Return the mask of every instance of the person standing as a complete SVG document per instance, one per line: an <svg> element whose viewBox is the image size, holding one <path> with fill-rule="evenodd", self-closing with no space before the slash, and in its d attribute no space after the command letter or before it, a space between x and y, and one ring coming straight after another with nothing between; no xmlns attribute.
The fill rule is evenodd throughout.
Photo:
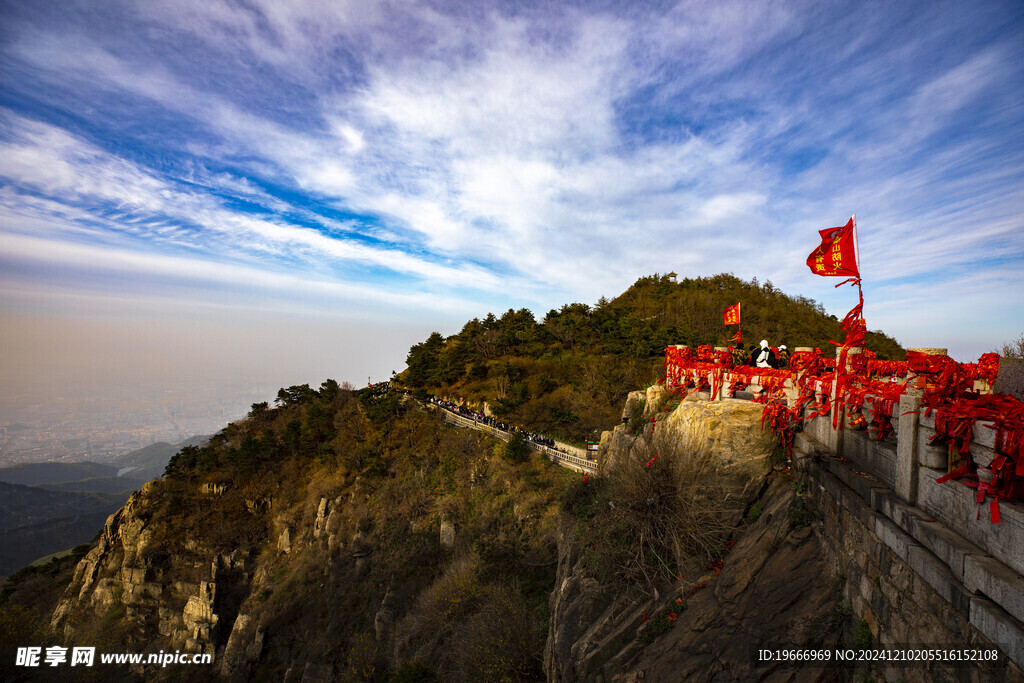
<svg viewBox="0 0 1024 683"><path fill-rule="evenodd" d="M785 345L780 345L777 357L777 363L776 367L784 369L790 369L790 353Z"/></svg>
<svg viewBox="0 0 1024 683"><path fill-rule="evenodd" d="M747 365L749 361L749 356L742 342L739 342L736 347L731 350L733 361L733 366Z"/></svg>
<svg viewBox="0 0 1024 683"><path fill-rule="evenodd" d="M761 340L760 345L760 349L756 350L752 355L752 360L751 364L756 367L765 368L773 368L775 363L775 355L769 346L767 340Z"/></svg>

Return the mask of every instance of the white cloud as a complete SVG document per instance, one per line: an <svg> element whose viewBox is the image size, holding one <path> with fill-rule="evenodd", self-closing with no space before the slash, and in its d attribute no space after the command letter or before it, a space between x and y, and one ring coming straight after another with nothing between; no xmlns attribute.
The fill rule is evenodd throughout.
<svg viewBox="0 0 1024 683"><path fill-rule="evenodd" d="M9 160L0 171L0 175L20 186L46 193L65 203L114 204L120 212L108 220L123 226L134 226L132 231L140 236L195 246L209 246L211 239L222 253L244 258L247 252L284 254L299 249L308 250L312 256L363 262L428 279L432 285L471 284L477 287L495 289L500 285L492 276L474 267L456 268L413 257L400 249L373 247L361 242L329 237L319 231L228 210L208 196L184 192L133 164L112 156L84 141L54 127L9 115L7 121L14 141L0 142L0 155ZM5 220L7 231L17 230L21 220ZM77 219L88 218L95 221L98 217L76 209ZM43 208L41 202L23 202L23 207ZM160 221L158 216L185 222L175 225ZM200 239L192 225L200 226L205 233ZM44 205L52 209L53 201Z"/></svg>
<svg viewBox="0 0 1024 683"><path fill-rule="evenodd" d="M108 220L142 238L218 248L235 255L279 254L311 266L357 263L413 275L424 292L458 288L492 301L511 292L526 303L614 294L642 274L673 269L690 275L729 270L744 277L766 274L797 291L819 287L802 269L818 228L841 222L855 210L861 217L865 275L877 281L938 275L942 292L958 285L940 273L976 269L995 251L1019 261L1021 151L1013 131L1020 127L1018 32L989 40L978 26L943 26L939 14L745 2L681 3L670 9L634 7L620 15L588 9L521 9L512 17L487 8L435 9L419 3L261 3L147 3L138 7L153 35L190 36L204 57L235 57L243 67L219 88L144 50L130 51L85 28L70 48L64 37L20 30L11 50L56 80L157 104L198 134L174 151L195 153L197 169L231 167L230 172L196 170L194 182L324 226L317 230L275 217L241 216L216 200L87 146L56 129L37 128L31 144L5 143L12 155L2 170L17 181L61 195L69 217L76 198L101 198L119 208ZM247 175L263 184L308 192L340 211L381 218L368 225L331 221L262 190ZM257 98L241 84L259 76L282 91ZM964 119L997 94L1000 100L984 126ZM1021 289L1011 270L988 282L992 288ZM880 304L903 297L880 288ZM364 241L324 234L366 234Z"/></svg>
<svg viewBox="0 0 1024 683"><path fill-rule="evenodd" d="M55 269L71 269L112 273L120 277L152 282L164 279L193 284L214 284L246 289L266 297L323 297L326 301L333 300L359 304L359 309L369 305L381 305L406 309L465 310L468 304L457 299L419 291L408 292L388 290L372 285L362 285L293 274L250 265L233 264L215 260L156 254L113 247L79 244L57 239L45 239L30 236L0 233L0 244L4 258L28 264L42 264Z"/></svg>

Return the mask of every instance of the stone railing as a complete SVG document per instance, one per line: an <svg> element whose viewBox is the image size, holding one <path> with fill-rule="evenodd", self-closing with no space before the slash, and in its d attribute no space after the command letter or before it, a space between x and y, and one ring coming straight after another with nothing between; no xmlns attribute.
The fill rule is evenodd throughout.
<svg viewBox="0 0 1024 683"><path fill-rule="evenodd" d="M552 462L581 473L592 474L597 473L598 463L586 458L586 450L556 441L553 447L536 443L527 439L526 442L530 448L544 453ZM445 420L451 424L484 432L507 442L511 437L510 433L487 424L455 413L440 406L433 405L436 409L441 410Z"/></svg>
<svg viewBox="0 0 1024 683"><path fill-rule="evenodd" d="M1004 499L998 502L998 523L992 520L992 496L978 498L977 488L954 481L938 482L950 469L947 447L930 443L936 432L935 417L922 409L922 391L909 384L892 411L891 432L883 438L863 426L874 421L873 400L863 401L863 420L853 420L849 407L839 407L842 412L834 428L832 414L811 418L812 407L805 410L802 428L794 437L793 464L811 478L810 494L828 521L825 531L842 529L835 539L843 545L834 550L844 572L858 574L848 595L858 616L863 615L883 644L918 642L929 636L899 630L914 619L899 620L908 610L900 596L911 588L891 583L881 573L899 561L941 600L949 614L950 631L976 629L1021 667L1024 663L1024 504ZM675 379L715 387L698 395L707 401L733 398L729 389L733 378L728 370L686 368L675 372ZM981 468L993 461L996 434L990 423L976 422L969 445L972 461ZM795 405L799 391L792 379L769 375L764 382L748 368L741 379L749 380L744 399L758 393L770 383L781 390L790 406ZM835 382L813 381L817 404L828 400L835 411ZM848 532L862 540L856 549L841 539ZM828 511L838 504L850 514L840 519ZM974 391L991 392L987 382L975 380ZM850 519L857 519L859 531L851 532Z"/></svg>

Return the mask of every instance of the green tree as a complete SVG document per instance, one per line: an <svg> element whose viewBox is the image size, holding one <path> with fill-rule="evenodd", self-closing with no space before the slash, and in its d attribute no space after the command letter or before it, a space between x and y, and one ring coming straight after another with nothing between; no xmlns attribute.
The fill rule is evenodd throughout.
<svg viewBox="0 0 1024 683"><path fill-rule="evenodd" d="M196 468L197 463L199 459L199 447L193 445L189 445L182 448L178 453L171 457L165 469L165 473L173 477L181 477L192 473Z"/></svg>
<svg viewBox="0 0 1024 683"><path fill-rule="evenodd" d="M506 444L504 451L505 458L514 463L521 463L528 460L529 448L524 435L521 431L516 430L511 435L509 440Z"/></svg>
<svg viewBox="0 0 1024 683"><path fill-rule="evenodd" d="M303 384L279 389L275 403L284 406L291 406L307 404L313 401L316 396L316 392L310 388L308 384Z"/></svg>
<svg viewBox="0 0 1024 683"><path fill-rule="evenodd" d="M282 440L285 450L291 455L296 455L300 452L302 437L302 424L298 419L293 419L286 424Z"/></svg>
<svg viewBox="0 0 1024 683"><path fill-rule="evenodd" d="M247 416L258 423L262 423L268 419L269 419L270 413L268 403L264 401L259 403L253 403L251 406L251 411Z"/></svg>
<svg viewBox="0 0 1024 683"><path fill-rule="evenodd" d="M332 379L326 379L321 385L319 393L320 398L327 403L331 403L336 399L340 392L340 386L336 380Z"/></svg>
<svg viewBox="0 0 1024 683"><path fill-rule="evenodd" d="M435 380L438 366L438 357L445 340L439 332L432 332L424 343L411 346L407 359L408 374L406 378L406 382L414 386L419 386Z"/></svg>

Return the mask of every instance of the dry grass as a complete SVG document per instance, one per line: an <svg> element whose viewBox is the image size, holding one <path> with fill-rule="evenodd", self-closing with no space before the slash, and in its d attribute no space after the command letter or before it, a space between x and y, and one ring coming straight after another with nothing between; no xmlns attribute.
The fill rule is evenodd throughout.
<svg viewBox="0 0 1024 683"><path fill-rule="evenodd" d="M466 557L455 561L441 577L422 593L397 627L394 640L393 661L396 668L416 662L427 665L447 681L506 681L530 679L539 672L540 630L538 621L515 586L485 583L480 579L478 558Z"/></svg>
<svg viewBox="0 0 1024 683"><path fill-rule="evenodd" d="M735 515L738 501L730 496L727 482L715 473L711 460L705 453L676 454L641 437L607 477L578 484L567 501L567 509L576 513L579 520L579 531L588 565L599 578L617 581L641 588L658 585L677 576L688 559L715 558L731 530L726 521Z"/></svg>

